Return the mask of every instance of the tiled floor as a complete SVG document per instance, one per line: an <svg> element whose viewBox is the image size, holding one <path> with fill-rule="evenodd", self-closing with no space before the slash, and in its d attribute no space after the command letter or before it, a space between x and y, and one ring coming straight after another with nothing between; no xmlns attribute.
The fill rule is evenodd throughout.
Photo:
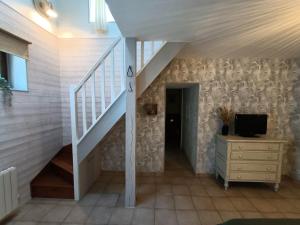
<svg viewBox="0 0 300 225"><path fill-rule="evenodd" d="M104 172L97 182L86 196L78 203L70 200L34 199L24 206L14 218L6 223L11 225L64 224L111 224L118 225L122 224L145 225L214 225L232 218L300 218L300 184L284 178L279 193L274 193L271 186L260 184L233 184L228 191L224 191L221 181L217 181L211 176L205 176L195 177L192 173L190 168L182 156L167 155L166 170L165 175L145 175L137 177L137 207L133 209L127 209L123 207L124 197L124 176L119 173Z"/></svg>

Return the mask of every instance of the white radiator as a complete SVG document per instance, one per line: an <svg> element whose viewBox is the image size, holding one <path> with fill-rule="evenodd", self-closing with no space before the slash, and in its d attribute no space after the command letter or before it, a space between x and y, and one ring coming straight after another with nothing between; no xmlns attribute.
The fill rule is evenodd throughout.
<svg viewBox="0 0 300 225"><path fill-rule="evenodd" d="M8 169L1 172L0 173L0 220L1 220L12 212L17 209L18 205L18 190L17 177L17 173L16 168L12 167Z"/></svg>

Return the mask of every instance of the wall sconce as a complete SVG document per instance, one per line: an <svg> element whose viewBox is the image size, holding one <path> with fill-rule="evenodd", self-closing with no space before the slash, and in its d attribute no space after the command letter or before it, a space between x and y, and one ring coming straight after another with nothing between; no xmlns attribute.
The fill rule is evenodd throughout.
<svg viewBox="0 0 300 225"><path fill-rule="evenodd" d="M41 14L47 17L48 18L57 18L58 16L57 12L55 11L52 3L48 0L33 0L36 10Z"/></svg>
<svg viewBox="0 0 300 225"><path fill-rule="evenodd" d="M146 114L149 115L157 115L157 104L144 104L143 108Z"/></svg>

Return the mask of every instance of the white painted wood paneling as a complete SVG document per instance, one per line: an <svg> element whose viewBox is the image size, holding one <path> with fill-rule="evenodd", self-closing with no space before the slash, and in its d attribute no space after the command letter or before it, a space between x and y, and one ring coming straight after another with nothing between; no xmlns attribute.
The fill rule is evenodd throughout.
<svg viewBox="0 0 300 225"><path fill-rule="evenodd" d="M12 166L16 167L22 173L18 173L19 191L22 203L30 198L30 190L29 186L30 182L51 158L62 146L62 132L61 109L58 42L57 38L4 4L0 1L0 28L12 33L33 43L29 47L28 74L28 92L14 92L12 99L12 106L5 105L2 95L0 95L0 171Z"/></svg>

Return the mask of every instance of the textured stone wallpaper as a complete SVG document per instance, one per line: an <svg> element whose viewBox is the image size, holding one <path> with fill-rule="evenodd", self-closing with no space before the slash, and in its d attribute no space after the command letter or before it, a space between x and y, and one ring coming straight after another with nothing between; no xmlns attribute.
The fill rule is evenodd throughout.
<svg viewBox="0 0 300 225"><path fill-rule="evenodd" d="M268 127L268 136L286 138L290 141L287 147L289 153L294 150L294 135L291 126L290 117L295 113L296 105L293 92L295 82L299 77L299 69L295 61L291 60L249 58L235 59L220 59L187 58L183 59L174 59L169 65L143 94L137 103L137 171L157 172L164 170L164 143L165 109L165 89L168 84L199 83L198 130L198 147L196 173L212 173L214 169L215 143L215 135L220 131L221 123L215 110L222 105L241 113L265 113L269 114ZM124 126L119 126L118 135L114 134L115 128L107 138L111 135L119 137L118 144L113 143L114 139L104 145L103 169L118 170L124 167L124 155ZM142 108L145 103L158 103L158 114L154 116L145 115ZM284 165L288 166L287 160L286 156ZM110 159L111 163L105 161Z"/></svg>

